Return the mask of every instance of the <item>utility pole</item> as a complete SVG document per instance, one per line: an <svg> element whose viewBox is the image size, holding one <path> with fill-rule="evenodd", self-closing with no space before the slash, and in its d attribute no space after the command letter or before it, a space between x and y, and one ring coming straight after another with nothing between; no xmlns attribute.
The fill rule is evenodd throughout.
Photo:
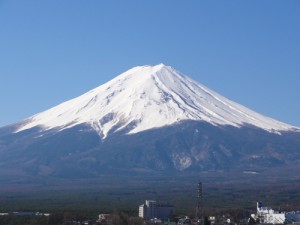
<svg viewBox="0 0 300 225"><path fill-rule="evenodd" d="M198 191L197 202L196 217L198 221L199 219L199 212L201 215L201 224L203 225L203 214L202 199L202 183L199 179L198 186Z"/></svg>

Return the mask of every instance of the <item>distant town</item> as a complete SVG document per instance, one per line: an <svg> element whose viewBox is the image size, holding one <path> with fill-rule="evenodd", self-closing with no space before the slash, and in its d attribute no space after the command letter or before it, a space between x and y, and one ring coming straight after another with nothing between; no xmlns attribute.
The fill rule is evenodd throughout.
<svg viewBox="0 0 300 225"><path fill-rule="evenodd" d="M100 213L97 218L86 220L75 220L69 221L65 218L60 218L55 214L36 212L16 212L0 213L0 219L5 217L18 218L18 221L22 221L22 217L42 218L43 216L46 223L41 223L41 224L72 225L149 225L153 224L162 225L239 225L249 225L262 224L266 225L287 224L300 225L300 211L296 211L286 212L273 210L272 208L263 206L262 202L257 202L256 209L256 213L249 216L241 217L237 219L232 215L228 214L224 215L214 215L204 216L200 214L192 217L188 216L177 216L173 213L175 208L174 206L166 204L162 204L154 200L145 200L145 203L139 206L139 213L137 217L131 217L122 212L104 213ZM6 225L15 224L40 224L35 222L28 222L22 223L14 222L12 223L8 221L7 223L1 223L1 225L8 224ZM37 220L31 219L31 221L39 221Z"/></svg>

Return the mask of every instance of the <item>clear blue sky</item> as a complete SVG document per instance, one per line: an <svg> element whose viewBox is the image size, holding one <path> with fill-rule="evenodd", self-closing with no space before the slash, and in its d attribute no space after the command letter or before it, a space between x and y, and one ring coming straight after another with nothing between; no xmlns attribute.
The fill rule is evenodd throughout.
<svg viewBox="0 0 300 225"><path fill-rule="evenodd" d="M198 0L88 0L0 0L0 126L16 122L77 96L108 81L117 75L136 65L154 65L160 63L170 65L195 80L218 92L226 97L258 112L290 124L300 126L300 0L281 1L271 0L218 1Z"/></svg>

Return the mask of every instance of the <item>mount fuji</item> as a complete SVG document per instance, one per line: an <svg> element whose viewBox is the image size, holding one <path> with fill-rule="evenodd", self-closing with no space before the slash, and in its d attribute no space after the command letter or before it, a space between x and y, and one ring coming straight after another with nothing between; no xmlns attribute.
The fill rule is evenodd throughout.
<svg viewBox="0 0 300 225"><path fill-rule="evenodd" d="M71 177L95 177L108 173L114 174L129 173L185 173L201 171L229 171L259 173L272 168L294 167L299 168L300 162L300 128L266 117L228 99L186 76L169 66L160 64L155 66L141 66L132 68L104 84L80 96L14 124L0 128L0 175L17 175Z"/></svg>

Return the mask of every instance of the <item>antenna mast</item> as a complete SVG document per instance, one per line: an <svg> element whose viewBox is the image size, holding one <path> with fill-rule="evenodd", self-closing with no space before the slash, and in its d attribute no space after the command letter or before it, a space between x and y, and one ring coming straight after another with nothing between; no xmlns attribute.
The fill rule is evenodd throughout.
<svg viewBox="0 0 300 225"><path fill-rule="evenodd" d="M203 215L202 208L202 183L199 179L198 186L198 191L197 202L196 217L198 220L199 218L199 213L201 213L201 217L203 216L202 213ZM202 223L202 218L201 221Z"/></svg>

